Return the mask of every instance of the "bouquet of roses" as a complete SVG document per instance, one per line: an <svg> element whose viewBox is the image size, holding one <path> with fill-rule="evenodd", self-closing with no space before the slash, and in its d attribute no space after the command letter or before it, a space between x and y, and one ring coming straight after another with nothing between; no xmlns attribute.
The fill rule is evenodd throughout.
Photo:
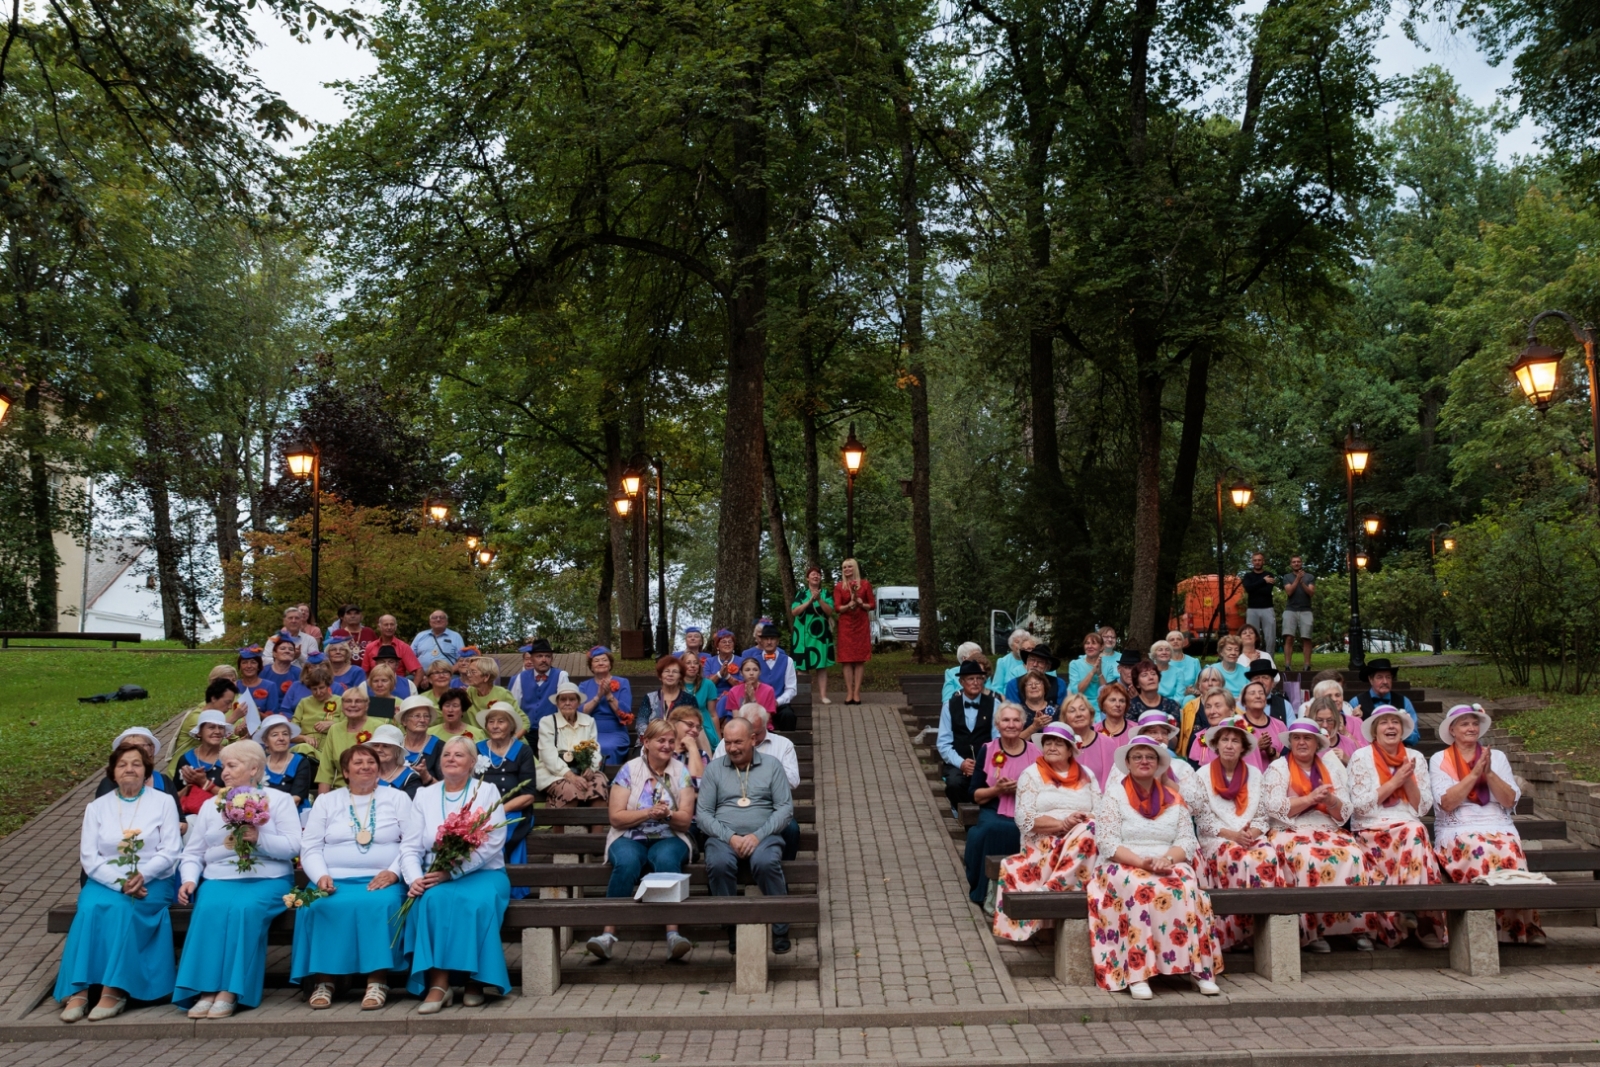
<svg viewBox="0 0 1600 1067"><path fill-rule="evenodd" d="M497 803L485 810L474 807L477 796L476 790L463 808L449 815L437 830L432 849L433 859L424 873L452 873L460 869L476 849L482 846L495 826L491 824L491 819L504 803L522 791L529 783L525 782L503 794ZM396 935L397 941L403 929L404 919L417 898L408 895L393 919L398 928Z"/></svg>
<svg viewBox="0 0 1600 1067"><path fill-rule="evenodd" d="M118 853L116 859L112 861L114 865L124 868L127 872L117 883L118 889L122 888L136 871L143 845L140 829L134 828L123 831L118 847Z"/></svg>
<svg viewBox="0 0 1600 1067"><path fill-rule="evenodd" d="M331 895L329 891L324 891L313 883L308 883L283 897L285 907L291 910L308 906L312 903Z"/></svg>
<svg viewBox="0 0 1600 1067"><path fill-rule="evenodd" d="M230 846L237 854L237 868L241 873L253 869L255 844L245 838L244 833L249 827L261 827L270 820L270 807L267 796L257 788L238 786L227 791L217 802L225 824L230 827L229 836Z"/></svg>
<svg viewBox="0 0 1600 1067"><path fill-rule="evenodd" d="M578 743L572 751L571 765L575 773L582 775L587 773L594 765L599 756L599 748L597 742L593 740L585 740Z"/></svg>

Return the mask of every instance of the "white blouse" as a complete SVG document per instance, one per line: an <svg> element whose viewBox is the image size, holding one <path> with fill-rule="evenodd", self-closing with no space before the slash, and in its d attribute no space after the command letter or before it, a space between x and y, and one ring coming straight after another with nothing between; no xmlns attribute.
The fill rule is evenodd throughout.
<svg viewBox="0 0 1600 1067"><path fill-rule="evenodd" d="M80 863L89 878L109 888L117 888L119 882L135 872L115 863L125 831L137 831L142 842L136 869L147 883L165 878L177 867L183 844L176 803L168 793L146 786L136 801L126 801L116 790L96 798L85 808L80 841Z"/></svg>
<svg viewBox="0 0 1600 1067"><path fill-rule="evenodd" d="M228 845L232 828L223 821L217 802L209 800L190 821L179 869L180 883L198 882L202 879L275 878L289 877L293 872L293 859L300 853L301 827L294 799L287 793L263 786L262 791L269 803L269 821L260 827L251 869L242 873L237 868L237 855Z"/></svg>
<svg viewBox="0 0 1600 1067"><path fill-rule="evenodd" d="M1184 804L1172 803L1154 820L1146 818L1130 806L1123 788L1111 788L1108 784L1107 791L1100 796L1095 812L1095 834L1099 865L1111 864L1119 847L1125 847L1140 855L1158 855L1176 846L1183 850L1188 860L1192 860L1199 848L1190 811Z"/></svg>
<svg viewBox="0 0 1600 1067"><path fill-rule="evenodd" d="M1330 801L1333 817L1316 808L1310 808L1293 817L1289 816L1289 794L1290 776L1288 761L1292 756L1283 756L1272 762L1262 779L1262 810L1274 829L1336 829L1342 827L1349 818L1352 805L1348 781L1348 770L1341 761L1324 752L1319 756L1328 783L1335 788Z"/></svg>
<svg viewBox="0 0 1600 1067"><path fill-rule="evenodd" d="M1252 824L1265 830L1261 816L1263 796L1263 773L1251 763L1240 761L1247 774L1245 786L1247 795L1245 812L1237 813L1235 801L1220 798L1213 789L1209 765L1193 775L1184 791L1184 798L1189 803L1196 826L1198 838L1202 847L1213 848L1225 842L1219 831L1237 832Z"/></svg>
<svg viewBox="0 0 1600 1067"><path fill-rule="evenodd" d="M1099 787L1092 770L1079 764L1082 777L1079 789L1068 789L1045 784L1036 763L1024 770L1018 781L1015 797L1015 822L1022 837L1021 845L1024 850L1041 837L1032 832L1038 816L1062 819L1071 814L1080 812L1092 815L1099 797Z"/></svg>
<svg viewBox="0 0 1600 1067"><path fill-rule="evenodd" d="M1489 804L1480 805L1468 799L1453 812L1446 812L1441 805L1436 812L1433 837L1436 847L1443 848L1452 842L1457 835L1467 833L1506 833L1520 838L1512 817L1521 792L1507 758L1499 749L1491 749L1490 771L1512 787L1514 794L1512 806L1506 807L1491 799ZM1430 762L1430 780L1434 797L1440 798L1459 783L1442 769L1447 749L1432 755Z"/></svg>
<svg viewBox="0 0 1600 1067"><path fill-rule="evenodd" d="M440 827L449 815L468 807L486 811L499 803L501 793L492 783L471 779L459 795L453 794L447 799L444 781L420 788L413 801L419 832L414 838L403 840L401 848L401 876L407 884L420 880L433 858L432 846ZM457 878L482 870L503 869L506 815L503 810L496 810L490 818L488 837L451 876Z"/></svg>
<svg viewBox="0 0 1600 1067"><path fill-rule="evenodd" d="M1352 807L1351 828L1355 830L1373 829L1406 821L1417 821L1431 809L1434 801L1427 761L1421 753L1413 749L1406 749L1407 755L1413 767L1413 779L1419 791L1419 803L1414 807L1401 789L1392 795L1390 799L1399 798L1393 805L1386 805L1377 799L1380 783L1373 746L1367 746L1352 755L1348 766Z"/></svg>
<svg viewBox="0 0 1600 1067"><path fill-rule="evenodd" d="M369 796L353 797L345 787L317 796L302 835L301 865L312 884L325 875L337 880L348 878L370 878L385 870L400 876L402 842L407 838L420 839L420 822L412 802L403 790L379 787ZM372 829L374 837L365 851L356 842L357 832Z"/></svg>
<svg viewBox="0 0 1600 1067"><path fill-rule="evenodd" d="M542 791L562 778L573 769L559 756L562 751L572 752L581 741L598 741L597 729L593 717L580 711L575 722L569 725L559 710L540 719L537 735L536 787ZM592 767L598 770L600 763L598 751Z"/></svg>

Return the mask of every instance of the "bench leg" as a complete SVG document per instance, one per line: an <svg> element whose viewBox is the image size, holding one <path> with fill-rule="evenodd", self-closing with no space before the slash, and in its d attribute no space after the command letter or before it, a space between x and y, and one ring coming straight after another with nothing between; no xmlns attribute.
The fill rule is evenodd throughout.
<svg viewBox="0 0 1600 1067"><path fill-rule="evenodd" d="M1054 974L1056 979L1063 984L1071 986L1093 986L1095 982L1088 921L1084 919L1056 920L1056 932Z"/></svg>
<svg viewBox="0 0 1600 1067"><path fill-rule="evenodd" d="M552 928L525 928L522 933L522 987L524 996L546 996L555 994L561 986L560 959L561 952L559 930Z"/></svg>
<svg viewBox="0 0 1600 1067"><path fill-rule="evenodd" d="M1301 981L1301 961L1299 939L1299 915L1261 915L1254 918L1254 967L1257 974L1272 983L1292 983Z"/></svg>
<svg viewBox="0 0 1600 1067"><path fill-rule="evenodd" d="M580 887L549 887L555 890L554 896L561 898L578 898L583 895ZM577 854L555 854L552 858L554 864L578 865L581 861L581 857ZM560 931L560 949L563 953L570 947L573 941L573 930L569 927L563 927Z"/></svg>
<svg viewBox="0 0 1600 1067"><path fill-rule="evenodd" d="M771 929L769 925L753 924L735 926L738 946L736 961L735 992L741 994L757 994L766 992L768 976L768 956L771 940ZM749 885L744 888L744 896L763 896L762 892L758 885Z"/></svg>
<svg viewBox="0 0 1600 1067"><path fill-rule="evenodd" d="M1490 977L1500 974L1497 921L1494 910L1452 911L1447 914L1450 964L1452 969L1474 977Z"/></svg>

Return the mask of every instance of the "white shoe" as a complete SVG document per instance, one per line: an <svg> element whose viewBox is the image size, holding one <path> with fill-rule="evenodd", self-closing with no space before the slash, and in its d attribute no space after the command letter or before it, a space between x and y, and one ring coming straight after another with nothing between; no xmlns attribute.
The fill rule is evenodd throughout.
<svg viewBox="0 0 1600 1067"><path fill-rule="evenodd" d="M1147 1001L1153 999L1153 993L1148 983L1144 982L1136 982L1130 984L1128 988L1132 998L1136 1000Z"/></svg>
<svg viewBox="0 0 1600 1067"><path fill-rule="evenodd" d="M608 933L603 933L590 938L586 945L587 951L592 955L602 960L610 960L614 947L619 940L615 935Z"/></svg>
<svg viewBox="0 0 1600 1067"><path fill-rule="evenodd" d="M688 955L692 948L692 943L675 930L667 933L666 938L668 945L670 958L676 960Z"/></svg>
<svg viewBox="0 0 1600 1067"><path fill-rule="evenodd" d="M191 1019L204 1019L208 1017L211 1008L213 1004L213 998L209 997L205 997L197 1000L187 1012L187 1017Z"/></svg>
<svg viewBox="0 0 1600 1067"><path fill-rule="evenodd" d="M1305 946L1305 950L1317 954L1326 954L1331 953L1331 947L1325 939L1319 938L1310 942Z"/></svg>
<svg viewBox="0 0 1600 1067"><path fill-rule="evenodd" d="M1374 945L1370 938L1363 936L1359 936L1355 938L1355 947L1357 951L1364 952L1369 952L1374 951Z"/></svg>
<svg viewBox="0 0 1600 1067"><path fill-rule="evenodd" d="M1220 988L1214 980L1205 979L1201 979L1191 974L1190 978L1193 985L1197 992L1204 996L1216 996L1220 994Z"/></svg>

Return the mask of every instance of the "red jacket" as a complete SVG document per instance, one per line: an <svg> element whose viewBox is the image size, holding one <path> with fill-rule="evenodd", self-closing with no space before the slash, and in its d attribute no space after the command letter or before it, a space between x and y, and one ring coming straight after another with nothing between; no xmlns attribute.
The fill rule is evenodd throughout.
<svg viewBox="0 0 1600 1067"><path fill-rule="evenodd" d="M420 663L408 643L397 637L391 643L398 655L402 666L402 673L409 674L420 671ZM377 660L377 653L382 643L381 639L372 641L366 645L361 665L369 674Z"/></svg>

